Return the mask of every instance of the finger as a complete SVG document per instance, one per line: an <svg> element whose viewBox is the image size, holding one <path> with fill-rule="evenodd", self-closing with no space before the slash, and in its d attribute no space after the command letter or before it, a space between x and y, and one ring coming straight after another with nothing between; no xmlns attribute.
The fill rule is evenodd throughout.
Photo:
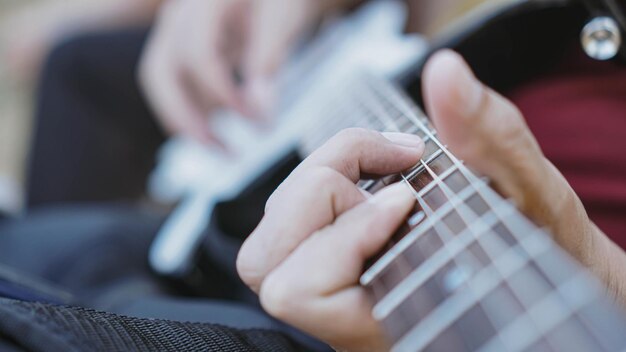
<svg viewBox="0 0 626 352"><path fill-rule="evenodd" d="M265 77L273 75L289 53L294 42L311 23L316 16L312 11L315 7L312 1L293 1L288 4L280 0L263 0L254 2L251 21L250 40L245 61L246 74L255 77Z"/></svg>
<svg viewBox="0 0 626 352"><path fill-rule="evenodd" d="M316 1L293 1L285 2L281 0L264 0L254 2L248 44L244 59L244 76L246 80L247 94L247 101L258 114L268 113L273 103L273 91L272 78L280 67L285 61L294 46L297 39L309 28L316 17Z"/></svg>
<svg viewBox="0 0 626 352"><path fill-rule="evenodd" d="M167 44L160 41L168 38L158 38L158 33L151 38L141 63L139 80L148 99L154 109L160 123L166 131L172 134L181 134L192 138L203 144L215 143L216 139L209 129L206 121L206 117L190 99L188 92L181 78L176 64L172 62L168 53L163 52L164 48L168 48Z"/></svg>
<svg viewBox="0 0 626 352"><path fill-rule="evenodd" d="M393 174L410 168L417 164L424 150L424 142L417 136L409 134L388 132L384 133L358 128L350 128L341 131L333 137L311 155L294 170L291 176L280 185L267 202L266 211L280 198L284 191L290 184L299 180L297 175L307 173L311 169L319 167L327 167L336 171L354 183L366 175L374 177Z"/></svg>
<svg viewBox="0 0 626 352"><path fill-rule="evenodd" d="M365 261L380 250L398 227L411 209L415 199L407 185L399 183L384 190L340 216L334 224L325 228L300 245L290 256L271 273L263 284L261 292L261 301L265 309L272 314L308 331L314 331L318 337L333 336L360 336L364 331L355 331L354 327L362 327L365 322L371 322L370 305L366 300L363 290L355 289ZM376 326L371 326L372 331L377 331Z"/></svg>
<svg viewBox="0 0 626 352"><path fill-rule="evenodd" d="M572 222L563 223L561 214L580 214L584 209L563 177L544 157L536 141L527 126L521 113L511 102L483 85L476 79L467 65L459 55L451 51L443 51L434 55L426 66L424 74L424 89L427 108L442 138L456 154L470 165L491 178L495 185L505 196L514 198L520 209L541 223L550 226L556 235L571 233L562 227L572 227ZM572 240L559 242L572 244Z"/></svg>
<svg viewBox="0 0 626 352"><path fill-rule="evenodd" d="M350 181L334 170L326 167L318 167L302 175L286 189L281 199L268 209L260 224L244 243L238 256L237 265L239 276L257 293L261 284L267 274L312 233L333 222L336 217L366 199L362 192Z"/></svg>
<svg viewBox="0 0 626 352"><path fill-rule="evenodd" d="M333 222L336 217L359 202L363 201L365 197L355 185L362 171L382 175L386 175L399 172L416 164L423 153L424 143L416 136L395 133L383 135L377 132L358 129L351 129L340 133L301 164L271 197L266 208L266 214L257 228L244 244L240 252L238 262L239 273L248 285L257 291L265 276L308 236L323 227Z"/></svg>
<svg viewBox="0 0 626 352"><path fill-rule="evenodd" d="M350 128L341 131L321 147L302 163L295 171L304 173L309 167L326 166L334 169L353 182L357 182L363 175L387 175L399 172L414 166L419 161L424 149L424 142L416 135L392 132L380 133L375 131L358 128Z"/></svg>
<svg viewBox="0 0 626 352"><path fill-rule="evenodd" d="M191 7L189 15L197 18L192 24L191 30L180 34L180 38L184 38L185 43L197 43L197 45L185 45L181 48L186 51L186 68L193 83L198 92L200 99L215 100L220 104L234 109L241 110L241 101L234 76L234 63L228 60L228 56L225 50L224 41L233 38L227 38L231 7L238 7L240 2L218 1L197 2L200 7Z"/></svg>

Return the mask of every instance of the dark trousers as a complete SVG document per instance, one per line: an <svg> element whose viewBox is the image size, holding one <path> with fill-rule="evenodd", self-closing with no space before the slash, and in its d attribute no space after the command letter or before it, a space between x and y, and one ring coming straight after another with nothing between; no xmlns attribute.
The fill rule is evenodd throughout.
<svg viewBox="0 0 626 352"><path fill-rule="evenodd" d="M143 194L147 175L154 166L155 152L164 140L164 136L154 119L138 87L136 73L139 58L147 33L147 29L130 29L122 31L87 34L64 41L52 51L44 67L37 93L35 120L35 127L27 173L27 205L29 209L41 206L61 203L135 200Z"/></svg>
<svg viewBox="0 0 626 352"><path fill-rule="evenodd" d="M44 68L37 94L35 129L28 171L28 214L22 219L6 220L0 224L0 262L68 290L75 298L74 304L137 317L215 323L238 328L262 328L283 331L315 349L326 349L322 345L271 318L261 310L256 299L237 277L234 268L237 245L258 222L264 202L275 185L269 185L245 199L228 202L219 208L221 228L227 228L231 235L207 233L211 249L205 256L204 279L198 291L178 282L166 281L155 276L147 265L148 249L165 215L139 210L136 201L143 195L147 176L154 166L156 150L165 139L143 98L136 81L137 64L147 33L144 28L121 31L85 34L65 41L53 50ZM213 258L211 253L230 253L227 258ZM212 226L207 232L220 231ZM222 249L226 242L229 250ZM228 238L216 242L215 238Z"/></svg>

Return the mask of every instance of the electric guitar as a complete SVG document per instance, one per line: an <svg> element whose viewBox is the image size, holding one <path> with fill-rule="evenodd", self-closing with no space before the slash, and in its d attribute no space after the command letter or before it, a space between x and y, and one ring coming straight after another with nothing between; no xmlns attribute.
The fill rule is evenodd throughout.
<svg viewBox="0 0 626 352"><path fill-rule="evenodd" d="M437 134L423 113L406 94L407 89L396 86L388 77L367 73L345 72L307 90L307 103L294 110L306 125L295 147L306 156L342 128L359 126L384 131L398 131L417 134L425 141L426 147L421 161L409 171L375 180L361 180L359 186L372 193L394 182L404 182L417 199L416 207L385 248L370 264L359 281L369 292L374 304L372 314L384 327L396 351L626 351L626 321L624 313L607 297L601 284L555 243L547 232L536 225L490 187L488 180L476 175L451 153L437 138Z"/></svg>
<svg viewBox="0 0 626 352"><path fill-rule="evenodd" d="M269 169L298 147L301 140L309 131L309 123L317 121L324 115L325 100L339 93L338 86L343 80L362 70L373 72L391 78L403 72L426 52L426 43L421 37L403 35L406 12L402 2L392 0L372 1L353 15L327 23L314 40L299 51L278 78L281 95L277 105L276 119L263 128L254 127L248 120L228 111L220 111L210 118L211 129L227 147L229 154L217 148L208 148L186 140L171 140L161 152L159 164L150 181L150 193L156 200L166 203L181 201L157 235L150 252L150 262L153 269L164 276L185 277L193 268L195 258L216 204L234 198Z"/></svg>
<svg viewBox="0 0 626 352"><path fill-rule="evenodd" d="M544 229L539 228L491 188L487 180L474 174L437 139L437 133L424 115L403 92L386 79L368 75L354 76L345 87L360 87L359 91L346 95L333 103L327 122L314 135L331 135L338 123L386 131L412 133L420 136L427 144L421 161L413 168L402 173L375 180L361 180L359 186L372 193L392 183L404 182L417 199L416 207L383 251L362 275L360 282L369 292L374 304L372 314L384 327L396 351L626 351L626 319L621 309L608 299L601 284L558 246ZM315 149L324 138L315 138L305 141L305 148Z"/></svg>

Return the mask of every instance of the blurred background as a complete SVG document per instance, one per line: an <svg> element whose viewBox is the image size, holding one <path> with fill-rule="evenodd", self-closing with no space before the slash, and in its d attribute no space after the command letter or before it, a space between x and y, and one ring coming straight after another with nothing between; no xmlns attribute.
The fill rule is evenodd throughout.
<svg viewBox="0 0 626 352"><path fill-rule="evenodd" d="M46 0L0 0L0 129L0 208L13 211L21 207L21 187L22 173L30 127L29 93L30 89L25 82L19 82L18 76L8 74L9 64L6 49L10 36L7 26L11 23L10 19L19 11L33 4L41 3Z"/></svg>
<svg viewBox="0 0 626 352"><path fill-rule="evenodd" d="M0 211L14 213L19 211L22 205L25 162L31 135L33 96L40 62L51 45L59 41L68 33L91 27L103 27L122 24L125 20L136 21L138 18L119 19L119 23L111 19L106 19L107 6L102 6L103 2L91 0L0 0ZM418 30L431 36L456 18L482 3L486 0L439 0L431 2L441 9L437 18L421 19L421 23L429 22ZM100 8L104 16L89 12L93 8ZM127 5L133 1L140 3L147 3L153 0L126 0ZM111 1L108 8L113 9L121 1Z"/></svg>

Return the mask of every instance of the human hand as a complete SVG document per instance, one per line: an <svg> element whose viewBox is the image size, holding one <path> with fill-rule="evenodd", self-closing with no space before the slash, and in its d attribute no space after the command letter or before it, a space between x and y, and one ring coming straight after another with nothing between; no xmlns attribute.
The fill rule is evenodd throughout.
<svg viewBox="0 0 626 352"><path fill-rule="evenodd" d="M512 199L520 210L540 225L548 228L556 242L588 268L604 282L610 294L626 306L626 275L622 269L626 263L624 252L607 237L589 218L582 203L566 180L551 162L545 158L536 140L527 126L521 113L510 101L478 82L467 65L459 55L451 51L443 51L434 55L425 68L423 78L423 87L427 109L442 140L457 157L492 180L493 186L504 196Z"/></svg>
<svg viewBox="0 0 626 352"><path fill-rule="evenodd" d="M371 306L364 290L358 284L364 261L378 251L411 209L414 199L408 187L402 184L380 192L369 199L355 184L362 174L386 175L399 172L416 164L423 151L423 143L417 136L380 133L354 129L343 131L304 161L276 191L267 203L266 214L261 223L244 245L238 257L238 270L245 282L258 293L265 309L273 315L288 322L341 349L360 350L385 348L385 341L379 328L370 313Z"/></svg>
<svg viewBox="0 0 626 352"><path fill-rule="evenodd" d="M241 276L248 285L260 294L261 302L269 313L339 348L347 350L383 350L386 346L382 333L372 320L370 313L371 307L358 283L365 260L379 250L389 238L411 207L411 200L404 185L398 185L376 194L369 201L357 192L352 182L357 179L358 171L343 172L347 179L318 174L315 167L336 169L337 160L353 167L342 166L339 170L355 170L372 164L360 161L350 152L336 146L338 139L345 145L358 142L358 136L344 133L307 159L284 183L269 200L264 219L243 246L238 259L238 268ZM626 279L619 269L626 264L623 253L590 221L579 199L563 177L543 155L537 143L527 127L521 114L510 102L478 82L462 59L455 53L445 51L435 55L427 65L423 76L426 105L442 139L458 157L481 173L491 177L494 185L504 196L512 198L522 210L536 221L550 228L556 241L604 280L615 295L624 302L623 285ZM404 163L406 157L381 153L375 160L377 164ZM374 143L361 143L357 149L360 155L379 153L381 148ZM412 159L394 169L406 167Z"/></svg>
<svg viewBox="0 0 626 352"><path fill-rule="evenodd" d="M204 144L215 140L208 127L205 119L215 107L228 107L246 116L258 117L268 114L273 100L272 76L287 57L293 44L325 14L356 0L179 0L166 2L163 6L142 58L140 66L140 81L144 91L163 127L170 133L187 135ZM236 75L240 76L242 82L237 82Z"/></svg>

